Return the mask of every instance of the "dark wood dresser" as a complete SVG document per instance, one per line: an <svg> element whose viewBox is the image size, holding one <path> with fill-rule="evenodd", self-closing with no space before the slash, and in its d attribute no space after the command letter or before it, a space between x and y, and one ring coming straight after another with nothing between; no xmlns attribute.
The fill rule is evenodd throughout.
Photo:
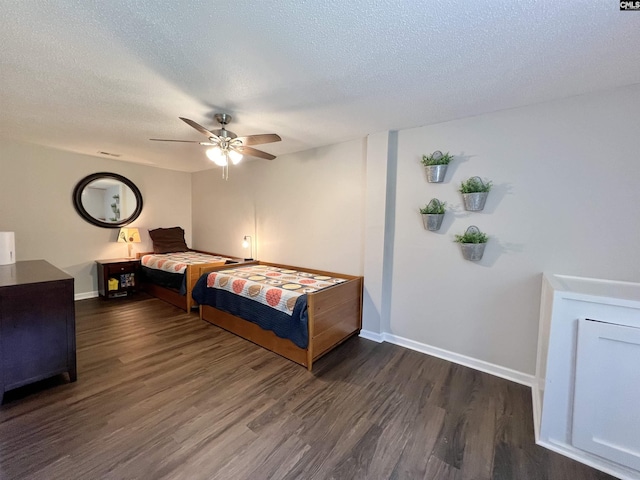
<svg viewBox="0 0 640 480"><path fill-rule="evenodd" d="M72 382L77 380L74 296L74 278L44 260L20 261L10 265L0 265L0 405L4 392L48 377L67 372Z"/></svg>

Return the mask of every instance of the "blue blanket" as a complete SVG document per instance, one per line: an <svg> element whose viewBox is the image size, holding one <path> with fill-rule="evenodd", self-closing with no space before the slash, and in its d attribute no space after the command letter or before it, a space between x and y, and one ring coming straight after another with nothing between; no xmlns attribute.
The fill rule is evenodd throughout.
<svg viewBox="0 0 640 480"><path fill-rule="evenodd" d="M259 325L263 329L273 331L278 337L291 340L297 346L304 349L308 347L308 318L307 295L302 295L297 299L292 316L250 299L239 296L225 290L207 287L207 274L203 274L198 280L192 291L192 297L198 304L211 306Z"/></svg>
<svg viewBox="0 0 640 480"><path fill-rule="evenodd" d="M180 295L186 295L186 279L184 273L173 273L161 270L149 268L143 265L141 268L142 280L146 282L155 284L165 288L175 289L179 291Z"/></svg>

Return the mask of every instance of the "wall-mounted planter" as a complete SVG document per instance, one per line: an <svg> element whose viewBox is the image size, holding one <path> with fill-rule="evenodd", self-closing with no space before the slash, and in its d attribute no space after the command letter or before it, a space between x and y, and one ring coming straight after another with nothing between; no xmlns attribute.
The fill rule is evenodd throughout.
<svg viewBox="0 0 640 480"><path fill-rule="evenodd" d="M462 183L459 190L462 195L465 210L470 211L480 211L484 209L485 204L488 194L492 186L492 181L484 182L479 176L474 176L463 182Z"/></svg>
<svg viewBox="0 0 640 480"><path fill-rule="evenodd" d="M462 255L464 259L472 261L478 261L482 259L488 238L486 234L480 231L476 226L473 225L468 227L464 234L455 236L455 242L460 243Z"/></svg>
<svg viewBox="0 0 640 480"><path fill-rule="evenodd" d="M445 214L422 214L423 224L425 229L429 231L436 231L440 229Z"/></svg>
<svg viewBox="0 0 640 480"><path fill-rule="evenodd" d="M446 175L448 165L429 165L425 166L427 181L431 183L442 183Z"/></svg>
<svg viewBox="0 0 640 480"><path fill-rule="evenodd" d="M423 155L422 160L422 164L424 165L428 182L433 183L442 183L446 175L447 167L450 162L453 158L448 152L444 154L440 151L436 151L429 155Z"/></svg>
<svg viewBox="0 0 640 480"><path fill-rule="evenodd" d="M470 244L461 243L461 251L464 259L471 261L479 261L482 259L486 245L486 243L475 244L469 243Z"/></svg>
<svg viewBox="0 0 640 480"><path fill-rule="evenodd" d="M465 210L470 211L482 211L484 208L488 194L488 192L476 192L472 193L466 193L462 194L464 206Z"/></svg>
<svg viewBox="0 0 640 480"><path fill-rule="evenodd" d="M440 229L444 217L446 206L446 202L442 202L436 198L432 198L430 202L425 207L420 209L420 212L422 216L424 228L430 231L436 231Z"/></svg>

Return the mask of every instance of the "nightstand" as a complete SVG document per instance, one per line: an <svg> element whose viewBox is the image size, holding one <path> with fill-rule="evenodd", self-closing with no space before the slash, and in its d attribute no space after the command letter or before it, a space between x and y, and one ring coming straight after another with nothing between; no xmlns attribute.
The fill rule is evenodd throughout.
<svg viewBox="0 0 640 480"><path fill-rule="evenodd" d="M138 283L140 279L140 260L132 258L118 258L120 259L97 260L98 270L98 288L100 297L107 299L121 297L125 297L137 291Z"/></svg>

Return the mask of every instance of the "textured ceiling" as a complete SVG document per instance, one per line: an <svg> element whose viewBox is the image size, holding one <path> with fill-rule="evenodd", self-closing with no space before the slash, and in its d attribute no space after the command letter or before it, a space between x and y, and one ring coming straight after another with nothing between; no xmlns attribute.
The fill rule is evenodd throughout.
<svg viewBox="0 0 640 480"><path fill-rule="evenodd" d="M640 12L619 12L617 0L534 1L470 0L395 0L169 1L3 0L0 5L3 26L0 30L0 136L96 156L100 150L120 154L120 159L178 170L195 171L213 167L199 145L150 142L148 138L206 139L177 118L183 116L215 129L214 112L229 112L235 117L229 129L240 135L276 132L284 141L258 147L279 155L365 136L369 133L413 127L640 82Z"/></svg>

